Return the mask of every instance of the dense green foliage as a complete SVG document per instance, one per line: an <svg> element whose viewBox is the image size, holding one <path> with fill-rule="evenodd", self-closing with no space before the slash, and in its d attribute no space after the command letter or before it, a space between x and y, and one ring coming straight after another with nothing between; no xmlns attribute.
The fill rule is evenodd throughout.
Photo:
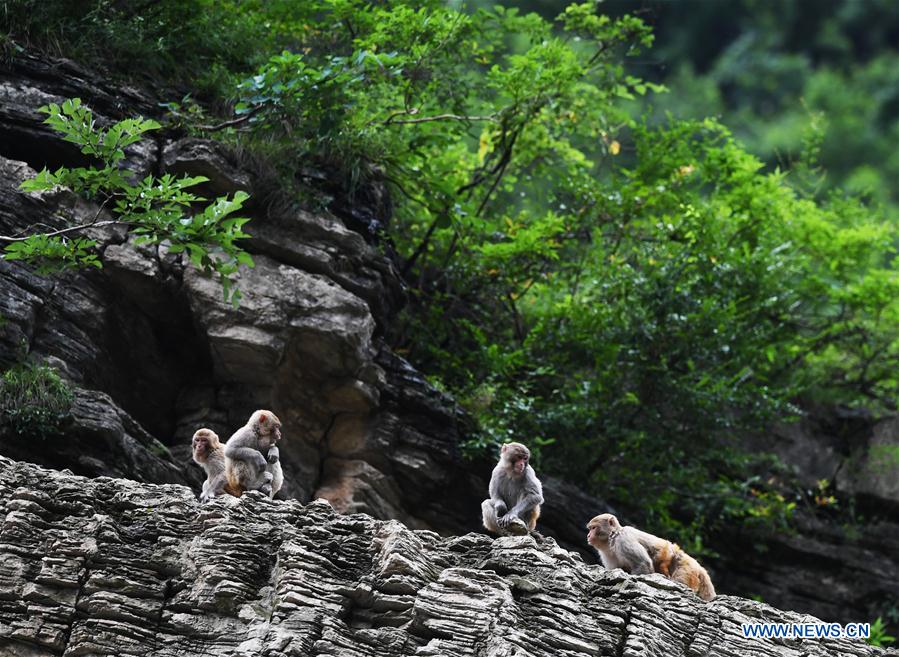
<svg viewBox="0 0 899 657"><path fill-rule="evenodd" d="M193 265L207 273L216 273L222 282L225 298L238 302L240 291L231 284L240 263L251 267L254 261L235 242L246 235L240 229L249 219L229 216L241 207L248 194L238 191L232 199L222 197L198 211L189 211L192 205L205 199L185 190L208 180L204 177L178 178L168 174L157 177L149 175L138 181L131 180L132 173L121 166L127 147L139 141L144 133L161 127L155 120L127 119L104 129L96 126L91 112L78 98L40 108L48 117L45 122L66 140L80 146L83 153L96 159L102 166L60 168L54 172L44 169L37 176L22 183L21 189L26 192L41 192L61 186L97 203L100 207L92 219L47 232L34 231L22 236L0 237L0 243L5 243L2 258L36 263L44 273L69 267L102 266L94 249L96 241L83 236L84 230L109 225L125 226L139 243L159 244L165 242L168 253L187 252ZM103 217L103 210L109 211L110 220Z"/></svg>
<svg viewBox="0 0 899 657"><path fill-rule="evenodd" d="M603 16L592 1L561 8L553 21L505 8L462 12L437 2L322 0L307 2L165 1L154 3L145 26L118 9L78 17L79 34L72 34L57 3L41 4L42 24L19 14L9 42L64 43L116 65L125 52L114 38L107 45L81 37L106 32L130 39L146 60L128 60L121 70L164 71L171 60L176 83L187 71L211 81L234 111L214 134L276 158L287 189L303 188L309 162L329 170L349 194L366 183L384 184L393 192L394 214L386 239L409 286L410 304L390 337L394 346L456 396L478 423L468 446L473 452L514 437L537 447L541 467L586 485L655 529L676 533L697 552L704 532L724 520L783 524L796 503L777 482L778 467L766 457L741 453L733 437L790 413L803 397L892 409L897 393L899 286L894 265L894 229L877 207L822 183L822 164L842 164L826 125L839 126L840 140L864 133L879 106L836 90L849 78L838 69L815 69L786 53L742 74L758 52L747 44L716 61L719 78L697 76L698 66L680 68L667 82L689 90L669 94L631 74L626 63L653 43L650 31L639 18ZM779 130L783 140L752 156L721 121L704 118L726 104L748 108L740 124ZM880 145L881 159L866 174L859 154L835 179L858 191L875 170L888 177L893 154ZM632 115L636 99L645 96L697 118L685 121L655 113L638 122ZM869 75L851 81L878 89L895 68L872 58ZM777 74L796 85L797 97L781 99L763 85ZM783 148L792 170L789 175L762 164ZM873 191L875 198L892 199L893 190Z"/></svg>
<svg viewBox="0 0 899 657"><path fill-rule="evenodd" d="M72 392L52 368L32 363L19 363L4 372L0 378L0 428L7 430L24 439L35 438L45 438L57 431L63 419L67 416L73 400Z"/></svg>
<svg viewBox="0 0 899 657"><path fill-rule="evenodd" d="M672 109L681 118L723 116L743 144L766 163L787 169L802 158L804 131L814 122L821 128L820 161L824 175L818 188L822 191L841 187L886 204L894 217L899 211L899 158L893 145L899 132L899 39L899 4L890 0L793 0L786 2L680 0L656 5L642 15L654 25L658 45L653 56L634 66L642 75L667 84L673 93L651 100L658 110ZM612 13L634 11L632 0L608 0L605 6ZM566 3L539 2L548 14Z"/></svg>
<svg viewBox="0 0 899 657"><path fill-rule="evenodd" d="M291 0L254 0L222 2L211 0L145 2L137 0L0 0L0 44L10 57L30 46L153 81L163 78L168 85L188 86L193 92L208 95L229 85L237 73L261 62L273 51L292 41L290 32L297 24L291 23L287 32L279 30L281 14L296 16L304 3Z"/></svg>

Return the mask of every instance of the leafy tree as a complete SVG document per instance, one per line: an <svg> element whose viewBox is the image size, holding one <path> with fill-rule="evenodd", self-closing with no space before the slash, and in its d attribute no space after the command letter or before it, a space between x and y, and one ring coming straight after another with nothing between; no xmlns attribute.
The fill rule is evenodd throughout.
<svg viewBox="0 0 899 657"><path fill-rule="evenodd" d="M689 532L728 517L782 524L796 505L760 476L773 470L769 459L742 454L731 437L794 412L793 400L806 396L892 405L896 392L896 284L890 227L875 211L848 197L807 195L804 185L815 180L816 137L808 137L806 175L793 182L781 173L763 174L763 166L714 121L673 123L663 128L634 125L620 104L653 87L627 74L618 62L621 54L650 41L640 21L597 16L592 5L572 5L553 24L503 8L464 17L440 6L414 10L401 3L369 10L351 2L324 23L353 19L342 40L332 35L328 57L317 59L314 42L304 54L283 53L243 84L239 112L260 136L299 139L309 154L351 163L352 170L383 177L397 192L394 237L414 299L394 342L460 398L480 422L471 449L522 436L542 446L545 466L594 487L626 509L635 489L642 492L640 513L671 529ZM622 152L620 129L632 128L633 151Z"/></svg>
<svg viewBox="0 0 899 657"><path fill-rule="evenodd" d="M686 0L676 3L660 3L641 15L653 25L657 38L656 56L633 67L639 74L669 86L673 93L651 100L657 110L669 110L682 118L721 117L751 152L771 166L789 169L802 162L803 134L812 123L821 134L819 159L823 174L818 190L824 192L842 187L886 206L892 217L897 217L897 158L891 145L899 128L899 104L896 97L897 46L894 38L899 25L899 4L883 0L791 0L775 4L741 0L725 3ZM613 14L634 10L629 0L611 0L603 6ZM548 10L566 4L561 0L542 4Z"/></svg>

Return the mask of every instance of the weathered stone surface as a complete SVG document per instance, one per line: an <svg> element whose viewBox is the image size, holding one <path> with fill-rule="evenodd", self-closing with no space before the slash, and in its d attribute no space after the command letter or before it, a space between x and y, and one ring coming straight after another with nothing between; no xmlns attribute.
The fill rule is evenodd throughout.
<svg viewBox="0 0 899 657"><path fill-rule="evenodd" d="M0 263L0 311L9 320L0 327L0 362L8 366L27 350L34 361L48 360L75 384L104 391L157 438L185 457L184 445L196 428L208 425L226 439L256 407L275 408L284 419L287 439L281 456L290 475L284 494L309 500L314 494L329 454L328 433L333 425L341 442L366 440L351 433L377 412L382 373L375 361L374 337L399 301L399 282L387 259L338 219L325 212L313 214L286 202L270 212L254 198L248 206L254 238L247 244L259 263L240 283L245 295L239 313L223 302L218 282L206 279L160 249L132 244L117 230L93 235L101 241L104 271L41 277L16 264ZM72 64L22 56L4 64L0 74L0 221L2 234L13 234L39 222L54 227L91 218L97 209L64 191L27 196L17 186L41 167L88 164L75 148L59 139L43 124L37 106L78 96L93 107L99 125L137 113L149 115L158 110L149 95L108 86L101 78ZM253 189L253 176L228 149L208 139L150 139L129 155L129 165L142 175L151 171L207 176L211 180L200 191L208 195ZM101 458L90 454L67 465L85 474L137 475L113 458L128 451L122 447ZM36 450L19 457L59 466ZM82 436L69 435L72 447L77 450Z"/></svg>
<svg viewBox="0 0 899 657"><path fill-rule="evenodd" d="M894 523L875 521L857 529L857 535L849 535L850 529L800 516L799 525L794 531L772 536L741 533L735 528L734 535L720 540L721 558L717 560L716 585L720 590L745 592L745 596L759 595L768 603L795 609L814 609L818 617L844 621L870 621L883 614L884 609L899 596L899 529Z"/></svg>
<svg viewBox="0 0 899 657"><path fill-rule="evenodd" d="M866 445L850 454L846 467L837 473L836 479L841 489L875 499L888 501L899 511L899 418L894 417L874 424Z"/></svg>
<svg viewBox="0 0 899 657"><path fill-rule="evenodd" d="M145 482L189 484L193 486L201 486L203 479L201 472L184 458L174 459L168 448L147 432L106 394L98 391L75 388L71 412L59 434L40 438L15 434L9 431L0 430L0 452L13 458L28 460L37 454L43 464L59 468L69 468L89 476L113 475Z"/></svg>
<svg viewBox="0 0 899 657"><path fill-rule="evenodd" d="M212 141L195 138L185 138L165 145L162 165L165 171L178 177L187 176L203 176L209 180L190 189L208 199L223 195L233 196L236 191L252 192L251 176L239 166L229 154L224 146Z"/></svg>
<svg viewBox="0 0 899 657"><path fill-rule="evenodd" d="M97 121L101 126L137 113L149 115L156 109L156 100L143 90L138 90L120 82L112 83L107 77L86 69L71 60L42 58L21 52L0 62L0 154L9 159L24 161L39 170L45 166L54 170L62 165L76 163L84 165L90 162L74 144L60 140L52 130L41 122L46 116L37 112L38 108L49 103L60 103L69 98L79 97L94 109ZM147 159L155 148L151 148L141 154L136 152L128 160L140 170L146 170Z"/></svg>
<svg viewBox="0 0 899 657"><path fill-rule="evenodd" d="M111 266L105 271L66 272L51 276L40 276L16 262L0 261L0 308L5 320L0 326L0 364L9 365L28 352L36 360L52 358L66 376L84 387L103 390L158 437L166 438L174 428L173 405L181 386L206 367L207 355L188 314L187 302L179 296L172 275L156 263L152 252L148 262L132 254L114 230L92 235L111 251ZM20 181L35 173L23 163L3 158L0 152L0 234L12 235L36 223L60 227L64 220L83 222L94 217L97 209L63 190L27 195L17 190Z"/></svg>
<svg viewBox="0 0 899 657"><path fill-rule="evenodd" d="M288 209L278 208L271 211L266 221L249 223L245 229L251 236L247 247L252 251L262 253L288 265L326 276L367 303L377 323L382 325L390 320L390 315L401 303L399 279L390 261L367 244L361 235L345 227L341 220L327 213L314 214L297 207L289 206Z"/></svg>
<svg viewBox="0 0 899 657"><path fill-rule="evenodd" d="M634 577L587 564L548 538L510 537L495 540L475 533L443 539L430 531L411 531L398 522L337 513L325 502L270 501L257 494L217 500L201 508L188 488L101 478L90 480L0 458L0 653L11 656L94 655L190 656L325 655L384 657L405 655L490 656L709 655L854 656L899 655L869 647L859 640L775 640L743 638L740 623L767 621L795 623L815 620L747 600L723 596L709 604L660 575Z"/></svg>
<svg viewBox="0 0 899 657"><path fill-rule="evenodd" d="M434 391L416 371L381 345L381 333L399 301L400 281L388 260L364 237L327 212L308 212L282 194L258 192L261 186L239 167L241 160L218 144L206 140L162 138L137 169L209 176L214 193L251 188L256 196L247 207L256 268L245 272L239 286L245 295L238 310L223 302L219 285L159 249L135 245L116 232L98 236L103 246L104 271L41 277L16 264L0 263L0 303L10 321L0 327L0 362L11 364L25 346L34 360L47 360L78 386L105 391L112 401L181 459L188 460L187 441L198 426L209 426L225 439L258 407L273 408L284 422L283 465L288 476L283 495L308 500L324 494L341 508L365 510L446 532L465 531L479 527L477 510L491 464L468 465L459 454L459 417L451 399ZM95 109L101 124L135 111L150 112L153 106L126 94L116 101L86 72L61 82L44 73L50 68L30 59L7 72L6 87L11 104L0 113L1 126L36 147L26 160L36 168L49 161L45 141L34 141L23 129L46 131L30 102L41 104L72 96L98 100ZM13 233L37 221L59 226L66 211L74 221L90 217L96 209L65 192L24 195L16 187L34 171L10 157L3 148L0 172L0 228ZM90 474L122 475L143 479L124 458L129 452L124 433L107 432L105 440L122 442L101 455L84 443L88 434L68 432L64 454L73 461L53 460L41 449L19 450L16 457ZM374 187L342 206L357 206L371 196L373 208L356 207L354 220L385 223L390 200ZM53 165L81 163L70 151L52 153Z"/></svg>
<svg viewBox="0 0 899 657"><path fill-rule="evenodd" d="M899 475L899 461L889 456L895 453L889 445L897 445L896 418L877 419L858 409L812 407L798 422L776 426L770 433L747 437L746 444L752 449L775 453L813 495L820 479L828 482L838 494L852 493L857 522L836 524L826 509L798 509L795 530L774 533L733 526L724 531L715 543L721 557L716 560L716 584L720 589L758 596L779 607L801 609L820 617L845 621L869 620L883 615L899 601L899 499L891 495Z"/></svg>

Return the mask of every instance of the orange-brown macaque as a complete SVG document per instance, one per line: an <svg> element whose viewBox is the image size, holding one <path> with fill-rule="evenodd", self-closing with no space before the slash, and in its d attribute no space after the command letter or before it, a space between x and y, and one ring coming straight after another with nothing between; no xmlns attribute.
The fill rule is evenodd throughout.
<svg viewBox="0 0 899 657"><path fill-rule="evenodd" d="M706 570L693 558L686 553L676 544L629 526L622 526L612 513L595 516L588 524L587 542L599 552L604 566L609 569L620 568L631 574L659 573L690 588L705 600L712 600L716 595L714 587Z"/></svg>

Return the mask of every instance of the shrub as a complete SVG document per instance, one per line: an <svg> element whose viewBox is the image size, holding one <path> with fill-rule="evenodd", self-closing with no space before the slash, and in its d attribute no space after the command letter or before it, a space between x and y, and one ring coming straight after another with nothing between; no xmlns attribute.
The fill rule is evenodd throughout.
<svg viewBox="0 0 899 657"><path fill-rule="evenodd" d="M56 371L49 367L32 363L20 363L7 370L0 379L0 427L22 438L35 437L43 439L57 432L62 422L68 415L73 399L72 392Z"/></svg>

